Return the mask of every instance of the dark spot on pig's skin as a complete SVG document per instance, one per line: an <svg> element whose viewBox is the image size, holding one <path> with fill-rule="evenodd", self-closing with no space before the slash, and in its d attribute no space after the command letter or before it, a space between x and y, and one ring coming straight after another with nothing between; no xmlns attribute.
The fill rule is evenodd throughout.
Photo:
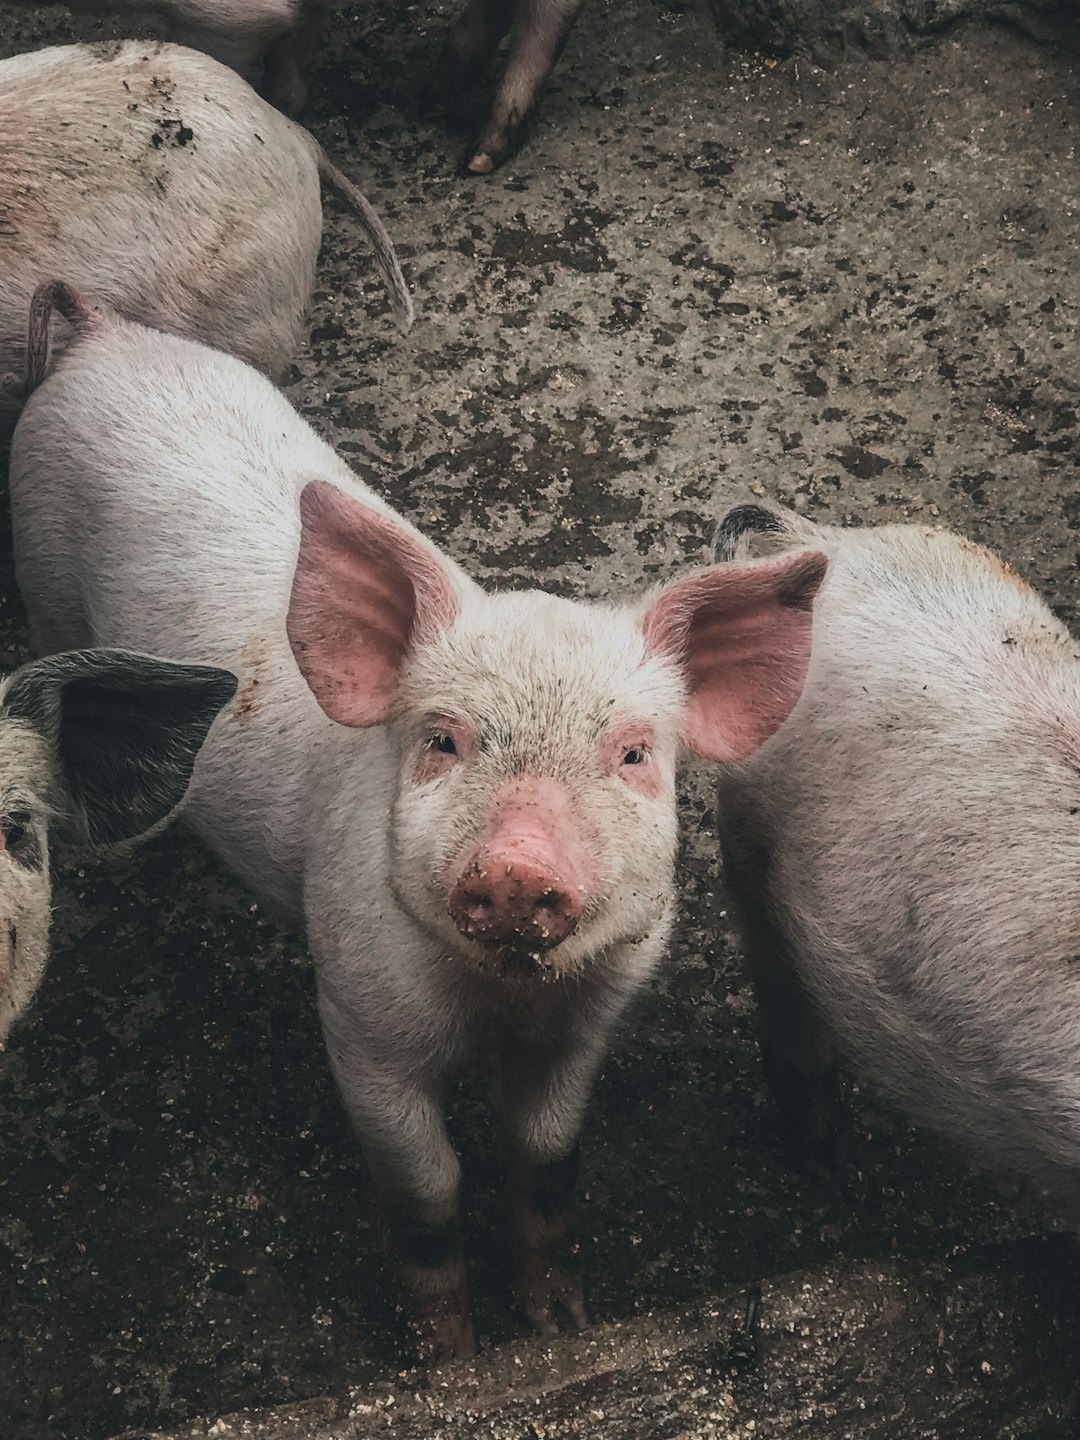
<svg viewBox="0 0 1080 1440"><path fill-rule="evenodd" d="M255 636L243 646L237 664L237 669L241 678L232 712L234 719L241 720L249 717L257 708L270 652L270 641L264 636Z"/></svg>

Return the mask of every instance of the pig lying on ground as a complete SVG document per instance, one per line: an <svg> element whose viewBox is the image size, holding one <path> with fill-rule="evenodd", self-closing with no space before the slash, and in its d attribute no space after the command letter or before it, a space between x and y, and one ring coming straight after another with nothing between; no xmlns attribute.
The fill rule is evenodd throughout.
<svg viewBox="0 0 1080 1440"><path fill-rule="evenodd" d="M60 654L24 666L0 685L0 1050L39 986L47 961L51 903L48 840L58 829L77 843L99 845L129 839L160 823L182 800L198 751L218 711L236 691L236 677L216 669L179 666L120 651L99 650Z"/></svg>
<svg viewBox="0 0 1080 1440"><path fill-rule="evenodd" d="M431 100L438 105L453 104L463 91L472 88L490 66L503 39L508 36L506 61L487 117L466 166L475 174L488 174L500 165L519 146L525 125L583 7L585 0L470 0L451 33L431 86Z"/></svg>
<svg viewBox="0 0 1080 1440"><path fill-rule="evenodd" d="M282 370L299 343L321 238L320 175L344 193L372 240L395 313L404 325L411 320L411 303L387 233L364 197L332 167L312 137L264 103L232 72L203 55L172 45L124 42L59 47L0 61L0 420L16 411L25 367L26 314L33 288L53 272L72 276L78 285L133 319L180 334L191 335L246 359L271 376Z"/></svg>
<svg viewBox="0 0 1080 1440"><path fill-rule="evenodd" d="M790 514L748 505L732 511L719 527L717 555L724 560L825 551L830 571L816 606L812 657L802 699L787 725L754 755L720 775L719 816L726 875L743 920L760 1006L766 1069L789 1139L812 1164L833 1159L839 1134L833 1080L834 1047L915 1118L990 1167L1022 1175L1077 1210L1080 1149L1080 647L1032 590L993 554L951 533L912 525L855 530L820 527Z"/></svg>
<svg viewBox="0 0 1080 1440"><path fill-rule="evenodd" d="M48 650L88 642L145 645L237 669L240 692L200 757L187 815L197 832L264 900L304 924L316 963L320 1014L333 1071L377 1182L416 1343L431 1356L465 1355L473 1349L459 1217L460 1168L443 1120L447 1084L467 1060L493 1060L508 1151L517 1297L536 1328L551 1333L559 1310L577 1326L586 1319L575 1259L573 1200L578 1130L611 1025L660 957L671 924L676 823L674 772L679 742L714 760L744 756L781 723L800 693L823 558L811 554L696 573L640 604L580 604L535 591L489 595L354 476L259 375L223 354L95 312L59 283L36 296L34 330L43 338L50 303L74 321L78 335L52 375L29 400L13 441L12 482L17 570L38 642Z"/></svg>

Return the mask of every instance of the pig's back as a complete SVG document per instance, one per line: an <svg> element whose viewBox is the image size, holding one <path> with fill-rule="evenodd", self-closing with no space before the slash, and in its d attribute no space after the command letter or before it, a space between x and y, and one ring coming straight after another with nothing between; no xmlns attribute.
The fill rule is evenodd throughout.
<svg viewBox="0 0 1080 1440"><path fill-rule="evenodd" d="M239 362L204 347L104 318L96 335L76 343L27 404L12 446L12 498L17 572L38 644L50 650L76 645L116 645L232 669L241 679L237 697L216 723L199 757L186 814L196 829L259 894L290 911L298 905L301 856L307 825L307 768L334 728L319 709L293 661L284 629L299 539L298 493L316 474L380 506L266 380Z"/></svg>
<svg viewBox="0 0 1080 1440"><path fill-rule="evenodd" d="M1080 705L1075 644L1038 598L998 561L953 536L869 531L834 548L828 580L816 607L814 649L805 693L792 718L753 758L720 781L721 830L736 873L750 859L743 884L761 886L811 992L855 1060L921 1120L1047 1183L1067 1164L1080 1171L1080 863Z"/></svg>
<svg viewBox="0 0 1080 1440"><path fill-rule="evenodd" d="M322 229L316 150L309 136L268 106L236 74L205 56L179 46L129 41L51 48L0 62L0 131L5 139L0 195L0 411L14 412L24 364L27 313L31 292L42 279L59 278L129 317L228 349L272 375L285 366L300 340Z"/></svg>

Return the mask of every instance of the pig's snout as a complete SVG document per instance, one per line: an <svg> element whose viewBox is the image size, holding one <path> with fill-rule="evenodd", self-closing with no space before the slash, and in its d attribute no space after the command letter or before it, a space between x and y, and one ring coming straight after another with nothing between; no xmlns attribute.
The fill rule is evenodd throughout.
<svg viewBox="0 0 1080 1440"><path fill-rule="evenodd" d="M563 881L546 863L524 854L488 853L478 856L457 881L448 900L452 918L463 935L482 944L494 946L516 945L539 951L549 950L568 937L578 924L583 906L581 890Z"/></svg>

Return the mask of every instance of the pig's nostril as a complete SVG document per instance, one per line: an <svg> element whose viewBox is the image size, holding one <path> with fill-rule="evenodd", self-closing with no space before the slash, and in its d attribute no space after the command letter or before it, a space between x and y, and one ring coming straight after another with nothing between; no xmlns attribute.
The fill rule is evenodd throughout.
<svg viewBox="0 0 1080 1440"><path fill-rule="evenodd" d="M449 910L459 930L470 938L490 945L521 944L543 950L552 948L568 936L576 927L582 908L578 892L558 883L550 868L527 858L498 856L497 863L488 862L474 868L461 878L449 897Z"/></svg>

